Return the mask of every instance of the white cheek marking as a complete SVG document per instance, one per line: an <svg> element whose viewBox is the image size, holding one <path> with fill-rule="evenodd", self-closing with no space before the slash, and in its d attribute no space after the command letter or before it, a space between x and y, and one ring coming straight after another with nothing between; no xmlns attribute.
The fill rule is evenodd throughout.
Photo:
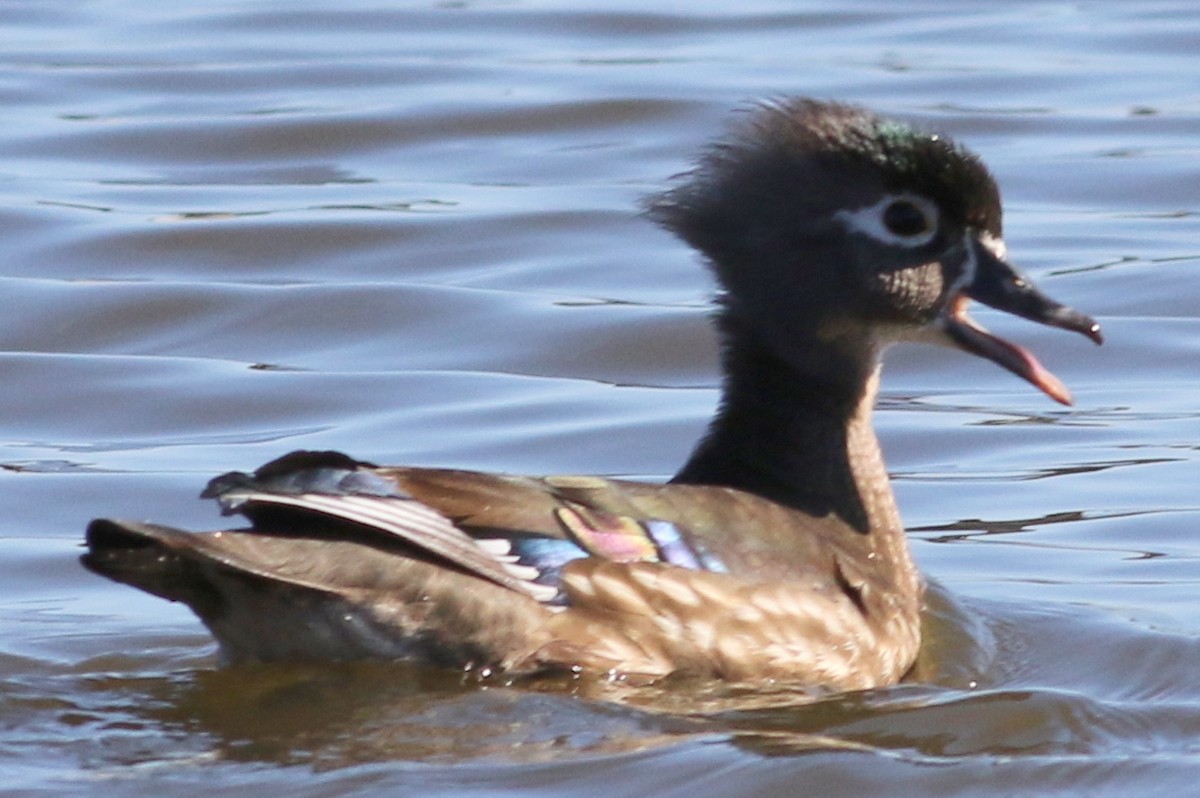
<svg viewBox="0 0 1200 798"><path fill-rule="evenodd" d="M963 235L963 246L966 253L961 273L948 289L947 296L952 298L961 293L964 288L974 282L978 269L978 261L975 246L977 240L984 241L984 245L995 252L994 243L999 240L988 237L985 242L981 236L978 240L969 229ZM1001 241L998 246L1003 250L1003 242Z"/></svg>
<svg viewBox="0 0 1200 798"><path fill-rule="evenodd" d="M973 234L971 230L967 230L963 237L963 247L966 253L961 273L958 277L949 287L947 293L947 297L954 297L959 294L976 279L979 268L977 246L982 246L998 259L1004 261L1007 251L1006 245L1003 240L988 233Z"/></svg>
<svg viewBox="0 0 1200 798"><path fill-rule="evenodd" d="M978 235L978 241L994 255L1000 260L1005 260L1007 256L1007 250L1005 242L1002 239L985 232Z"/></svg>
<svg viewBox="0 0 1200 798"><path fill-rule="evenodd" d="M908 193L888 194L876 203L851 210L842 210L833 214L833 218L840 222L849 230L862 233L886 245L908 248L920 247L930 242L937 233L940 222L940 216L936 204L922 196ZM907 201L918 207L930 223L929 229L913 236L898 235L887 228L883 221L884 210L896 201Z"/></svg>

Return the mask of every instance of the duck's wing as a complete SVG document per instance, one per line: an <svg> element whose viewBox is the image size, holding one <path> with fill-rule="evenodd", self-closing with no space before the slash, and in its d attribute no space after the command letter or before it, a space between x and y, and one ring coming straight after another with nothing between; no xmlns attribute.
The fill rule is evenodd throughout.
<svg viewBox="0 0 1200 798"><path fill-rule="evenodd" d="M669 488L588 477L522 477L446 469L379 468L335 452L300 452L282 456L252 473L232 472L212 480L202 495L218 500L224 513L245 515L262 532L352 539L383 548L399 547L548 604L564 604L560 571L570 561L591 557L619 563L658 563L696 570L723 571L725 565L690 532L689 523L703 519L693 507L692 518L678 519L678 502L654 501L655 495Z"/></svg>
<svg viewBox="0 0 1200 798"><path fill-rule="evenodd" d="M905 662L850 666L841 660L865 658L874 635L867 629L869 604L887 590L865 591L854 564L870 558L847 547L869 545L830 520L813 518L741 491L712 486L651 484L589 477L522 477L443 469L381 468L332 452L293 452L251 473L232 472L213 480L203 494L252 521L249 529L196 534L158 525L100 519L89 525L84 564L103 575L191 607L213 632L229 660L400 658L517 673L574 667L656 677L678 670L742 679L778 677L857 686L847 675L884 673L892 680L904 671ZM829 646L847 638L866 642L835 658Z"/></svg>

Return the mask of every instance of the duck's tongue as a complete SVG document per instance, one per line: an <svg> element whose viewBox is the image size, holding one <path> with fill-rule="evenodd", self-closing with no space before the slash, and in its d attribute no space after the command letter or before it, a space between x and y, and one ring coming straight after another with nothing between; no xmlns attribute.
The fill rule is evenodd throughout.
<svg viewBox="0 0 1200 798"><path fill-rule="evenodd" d="M966 351L987 358L1026 380L1060 403L1071 404L1071 395L1061 381L1050 372L1026 349L989 333L965 313L970 299L975 299L994 308L1041 323L1081 333L1100 345L1103 340L1098 323L1092 318L1054 301L1044 295L1003 258L1001 245L988 239L971 238L969 243L974 269L968 283L950 299L941 319L944 331L955 344Z"/></svg>

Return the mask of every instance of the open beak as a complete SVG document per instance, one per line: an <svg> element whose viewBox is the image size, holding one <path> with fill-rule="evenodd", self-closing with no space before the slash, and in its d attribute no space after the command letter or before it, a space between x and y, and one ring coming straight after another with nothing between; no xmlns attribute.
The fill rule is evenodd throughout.
<svg viewBox="0 0 1200 798"><path fill-rule="evenodd" d="M1028 350L991 334L967 315L966 308L971 298L994 308L1044 324L1082 333L1099 345L1103 340L1099 325L1094 319L1056 302L1044 295L1003 258L1001 245L970 236L967 243L974 266L972 278L951 296L939 320L944 331L955 345L971 353L987 358L1026 380L1060 403L1069 405L1072 401L1070 394L1061 381L1046 369Z"/></svg>

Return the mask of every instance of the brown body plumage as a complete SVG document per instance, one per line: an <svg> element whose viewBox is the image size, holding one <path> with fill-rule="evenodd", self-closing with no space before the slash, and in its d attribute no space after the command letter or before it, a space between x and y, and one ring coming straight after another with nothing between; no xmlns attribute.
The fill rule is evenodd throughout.
<svg viewBox="0 0 1200 798"><path fill-rule="evenodd" d="M200 534L152 525L103 520L91 523L84 563L99 573L190 606L212 631L228 660L398 658L514 675L561 669L658 677L678 673L740 681L772 680L846 690L895 683L910 668L919 647L920 578L913 564L871 422L882 353L895 340L938 340L992 360L1064 402L1066 390L1026 352L983 331L964 314L968 297L1040 322L1100 337L1095 322L1044 297L1004 261L997 189L980 161L948 141L845 105L799 100L759 108L728 140L710 150L691 177L651 205L652 215L705 254L723 289L717 318L725 377L721 406L705 437L669 485L584 477L530 478L436 469L375 467L335 453L295 452L250 474L232 473L213 481L205 494L251 519L252 528Z"/></svg>

